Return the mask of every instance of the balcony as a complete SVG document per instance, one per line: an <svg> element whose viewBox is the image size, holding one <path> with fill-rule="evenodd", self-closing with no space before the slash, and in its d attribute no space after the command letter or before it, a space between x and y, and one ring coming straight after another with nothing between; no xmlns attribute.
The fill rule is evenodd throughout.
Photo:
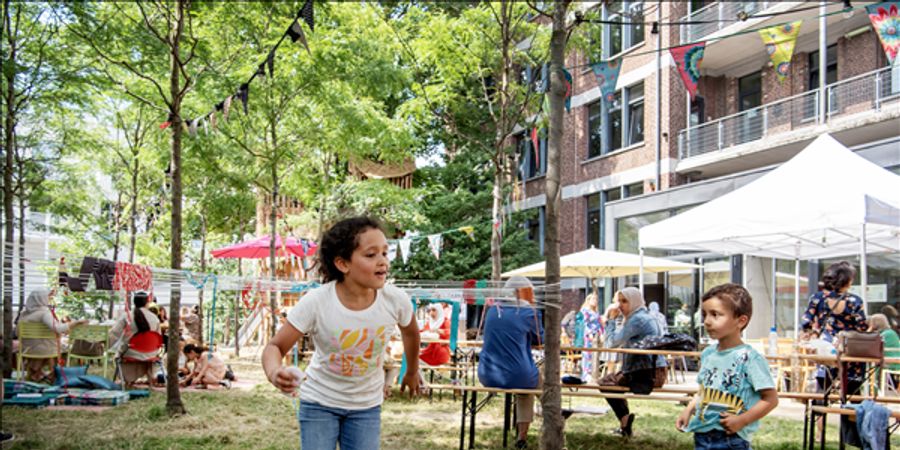
<svg viewBox="0 0 900 450"><path fill-rule="evenodd" d="M885 133L887 137L896 136L897 122L900 117L900 69L887 67L828 85L825 89L827 106L824 117L820 114L822 105L819 88L680 131L678 135L679 171L694 170L715 160L717 154L735 156L761 151L794 142L805 140L810 133L817 134L823 131L836 133L856 131L857 139L875 139ZM764 139L766 143L754 149L752 143ZM748 152L737 152L737 146L744 146ZM703 154L711 157L696 158ZM862 133L857 132L869 128Z"/></svg>
<svg viewBox="0 0 900 450"><path fill-rule="evenodd" d="M748 16L767 9L771 5L780 2L756 1L742 1L728 2L720 1L706 6L685 16L680 19L680 39L682 44L697 41L704 37L721 30L734 24L740 14L744 13ZM689 23L691 22L709 22L707 23Z"/></svg>

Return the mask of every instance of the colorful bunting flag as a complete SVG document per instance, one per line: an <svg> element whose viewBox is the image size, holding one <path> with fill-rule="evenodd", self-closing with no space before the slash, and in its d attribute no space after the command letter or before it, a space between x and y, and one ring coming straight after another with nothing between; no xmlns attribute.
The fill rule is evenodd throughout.
<svg viewBox="0 0 900 450"><path fill-rule="evenodd" d="M408 260L409 256L411 256L411 239L406 238L398 240L400 250L400 254L403 260L404 264L406 264Z"/></svg>
<svg viewBox="0 0 900 450"><path fill-rule="evenodd" d="M611 60L593 64L591 66L595 74L602 96L607 103L613 103L615 96L616 86L621 65L619 60Z"/></svg>
<svg viewBox="0 0 900 450"><path fill-rule="evenodd" d="M236 94L239 99L242 103L245 114L248 114L248 105L249 87L249 83L244 83L240 85L239 89Z"/></svg>
<svg viewBox="0 0 900 450"><path fill-rule="evenodd" d="M232 101L232 96L228 95L223 102L223 119L227 122L228 118Z"/></svg>
<svg viewBox="0 0 900 450"><path fill-rule="evenodd" d="M397 243L392 241L388 243L388 253L387 258L388 258L390 262L392 262L396 259L397 255L398 247Z"/></svg>
<svg viewBox="0 0 900 450"><path fill-rule="evenodd" d="M890 1L866 6L867 13L874 29L879 38L890 66L894 66L898 60L897 56L900 49L900 11L900 2L896 1Z"/></svg>
<svg viewBox="0 0 900 450"><path fill-rule="evenodd" d="M213 130L217 130L217 122L216 113L218 109L218 107L210 113L210 124Z"/></svg>
<svg viewBox="0 0 900 450"><path fill-rule="evenodd" d="M474 232L474 227L472 226L462 226L464 227L459 227L457 230L466 234L469 239L474 242L475 241Z"/></svg>
<svg viewBox="0 0 900 450"><path fill-rule="evenodd" d="M162 130L164 130L171 126L171 121L165 121L159 125L159 129Z"/></svg>
<svg viewBox="0 0 900 450"><path fill-rule="evenodd" d="M533 127L531 133L531 140L534 157L535 163L535 167L539 170L541 161L540 159L539 136L539 131L537 127Z"/></svg>
<svg viewBox="0 0 900 450"><path fill-rule="evenodd" d="M188 127L189 133L191 137L195 137L197 133L198 123L198 119L188 120Z"/></svg>
<svg viewBox="0 0 900 450"><path fill-rule="evenodd" d="M436 259L440 259L440 254L442 243L442 234L438 233L437 234L427 235L429 246L432 252Z"/></svg>
<svg viewBox="0 0 900 450"><path fill-rule="evenodd" d="M705 42L700 42L671 48L670 52L678 69L681 78L692 100L695 96L700 76L700 71L699 66L703 59L705 48Z"/></svg>
<svg viewBox="0 0 900 450"><path fill-rule="evenodd" d="M314 31L314 11L313 0L307 0L304 4L301 10L300 15L308 25L311 31Z"/></svg>
<svg viewBox="0 0 900 450"><path fill-rule="evenodd" d="M311 55L305 35L299 22L295 19L294 21L287 31L287 35L291 38L292 42L295 42L299 39L301 43L309 54Z"/></svg>
<svg viewBox="0 0 900 450"><path fill-rule="evenodd" d="M571 102L573 90L573 78L570 72L569 72L564 68L562 68L564 84L566 88L565 99L565 106L566 112L571 112Z"/></svg>
<svg viewBox="0 0 900 450"><path fill-rule="evenodd" d="M268 55L267 58L266 62L268 67L270 77L274 77L274 62L275 48L273 48Z"/></svg>
<svg viewBox="0 0 900 450"><path fill-rule="evenodd" d="M783 82L789 73L790 63L795 45L802 21L799 20L789 23L767 28L759 31L761 37L766 49L774 65L776 74L780 82Z"/></svg>

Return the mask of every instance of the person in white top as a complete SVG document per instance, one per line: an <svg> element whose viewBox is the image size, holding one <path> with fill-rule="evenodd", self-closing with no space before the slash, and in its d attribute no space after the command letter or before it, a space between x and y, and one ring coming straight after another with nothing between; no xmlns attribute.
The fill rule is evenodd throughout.
<svg viewBox="0 0 900 450"><path fill-rule="evenodd" d="M334 450L339 442L341 450L378 449L380 445L380 418L384 381L383 370L385 347L395 326L400 326L407 366L401 385L401 392L408 387L411 396L418 394L419 333L410 298L400 289L385 283L389 267L387 240L377 221L366 217L357 217L340 221L324 233L317 251L319 269L324 284L306 294L288 313L287 322L276 334L264 349L262 363L268 380L283 393L294 394L299 386L301 446L304 450ZM297 371L282 365L283 357L303 335L311 335L315 345L315 352L306 373L306 380L301 386Z"/></svg>

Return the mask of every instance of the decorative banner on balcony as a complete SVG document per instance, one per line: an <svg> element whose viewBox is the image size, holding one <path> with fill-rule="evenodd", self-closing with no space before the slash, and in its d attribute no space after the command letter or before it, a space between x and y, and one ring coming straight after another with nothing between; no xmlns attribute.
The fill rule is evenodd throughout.
<svg viewBox="0 0 900 450"><path fill-rule="evenodd" d="M437 234L427 235L429 246L432 252L436 259L440 259L440 254L442 243L442 234L438 233Z"/></svg>
<svg viewBox="0 0 900 450"><path fill-rule="evenodd" d="M871 5L867 5L866 9L873 27L880 40L890 65L893 66L898 60L897 56L900 49L900 2L896 1L892 1Z"/></svg>
<svg viewBox="0 0 900 450"><path fill-rule="evenodd" d="M704 56L705 48L705 42L702 42L670 48L670 52L678 69L681 78L692 100L695 96L700 78L700 71L699 66Z"/></svg>
<svg viewBox="0 0 900 450"><path fill-rule="evenodd" d="M565 108L567 113L571 111L571 101L573 90L573 78L570 72L569 72L564 68L562 69L563 75L563 81L566 88L565 99Z"/></svg>
<svg viewBox="0 0 900 450"><path fill-rule="evenodd" d="M620 60L617 59L593 64L591 66L595 74L602 96L608 103L613 103L615 96L616 86L621 66Z"/></svg>
<svg viewBox="0 0 900 450"><path fill-rule="evenodd" d="M760 30L759 32L766 49L774 65L776 74L780 82L783 82L789 73L790 63L802 21L796 21Z"/></svg>

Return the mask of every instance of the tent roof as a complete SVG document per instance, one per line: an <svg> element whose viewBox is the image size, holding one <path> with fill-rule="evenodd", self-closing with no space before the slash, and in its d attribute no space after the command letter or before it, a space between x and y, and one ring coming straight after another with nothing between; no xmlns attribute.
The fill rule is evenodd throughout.
<svg viewBox="0 0 900 450"><path fill-rule="evenodd" d="M615 277L638 274L640 269L640 255L592 248L586 250L562 256L560 260L560 276L566 278L586 278ZM644 272L660 272L689 269L699 267L692 264L659 258L644 256ZM543 261L501 274L503 278L517 275L529 277L545 277L545 263Z"/></svg>
<svg viewBox="0 0 900 450"><path fill-rule="evenodd" d="M829 135L824 133L792 159L747 185L669 219L640 228L639 241L642 248L660 248L715 252L725 254L748 254L767 257L809 259L842 256L858 253L862 224L866 223L867 250L871 252L900 251L900 177L852 152Z"/></svg>

